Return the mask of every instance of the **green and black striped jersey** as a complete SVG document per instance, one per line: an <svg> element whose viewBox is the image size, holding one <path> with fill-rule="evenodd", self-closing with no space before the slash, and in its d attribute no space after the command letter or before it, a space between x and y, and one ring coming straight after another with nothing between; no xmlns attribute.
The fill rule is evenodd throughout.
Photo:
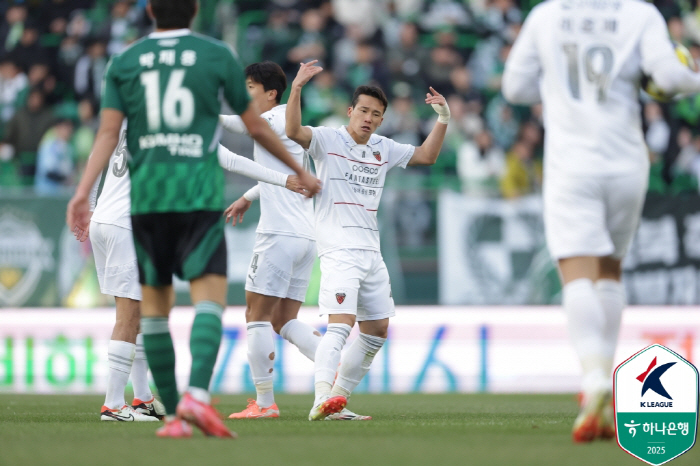
<svg viewBox="0 0 700 466"><path fill-rule="evenodd" d="M186 212L204 210L223 210L224 175L216 157L220 133L218 117L221 111L222 99L226 99L235 112L241 114L247 109L249 98L246 90L244 70L230 48L222 42L181 29L150 34L111 59L105 77L101 108L114 108L124 113L128 121L127 146L132 157L129 163L131 179L131 214L166 212Z"/></svg>

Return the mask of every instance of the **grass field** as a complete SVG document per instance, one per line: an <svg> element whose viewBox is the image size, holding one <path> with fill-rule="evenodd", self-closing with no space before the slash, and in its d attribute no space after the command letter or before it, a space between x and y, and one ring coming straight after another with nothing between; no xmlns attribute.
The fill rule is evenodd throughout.
<svg viewBox="0 0 700 466"><path fill-rule="evenodd" d="M327 465L331 466L350 465L424 465L431 466L454 465L558 465L611 465L618 466L643 464L620 449L614 441L577 445L571 443L569 430L577 410L573 395L379 395L357 394L351 401L350 408L357 412L374 416L374 420L366 422L308 422L307 417L312 396L278 395L276 400L282 411L282 418L277 420L227 421L228 425L240 435L235 441L205 438L198 431L192 439L178 440L154 438L155 424L99 422L97 412L103 401L101 396L0 395L0 466L67 465L129 465L229 465ZM217 407L226 415L245 406L246 396L222 396ZM675 466L700 465L700 448L695 448L670 463Z"/></svg>

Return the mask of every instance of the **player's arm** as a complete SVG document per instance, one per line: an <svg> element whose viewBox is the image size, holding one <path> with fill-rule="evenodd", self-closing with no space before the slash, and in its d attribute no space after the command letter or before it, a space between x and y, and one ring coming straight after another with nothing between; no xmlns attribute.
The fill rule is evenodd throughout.
<svg viewBox="0 0 700 466"><path fill-rule="evenodd" d="M223 146L219 143L218 150L218 159L221 166L225 169L232 172L240 174L255 180L265 182L273 185L285 187L295 192L302 194L306 194L305 189L300 185L297 177L291 176L265 167L247 158L234 153Z"/></svg>
<svg viewBox="0 0 700 466"><path fill-rule="evenodd" d="M219 115L219 121L223 128L230 132L240 134L248 134L248 131L240 116L236 115Z"/></svg>
<svg viewBox="0 0 700 466"><path fill-rule="evenodd" d="M642 69L646 74L651 76L655 84L663 91L668 94L688 94L700 92L700 74L691 70L680 62L675 53L666 24L660 12L655 7L650 6L651 11L646 26L643 31L640 43L640 50L642 58Z"/></svg>
<svg viewBox="0 0 700 466"><path fill-rule="evenodd" d="M430 133L421 146L417 147L407 165L431 165L435 164L439 155L444 139L450 117L450 111L447 105L445 98L431 87L429 87L431 92L426 94L425 103L431 105L438 115L438 119Z"/></svg>
<svg viewBox="0 0 700 466"><path fill-rule="evenodd" d="M260 195L260 185L258 184L250 189L240 198L233 203L225 210L224 215L226 218L225 222L227 223L230 219L233 226L243 221L244 215L251 206L253 201L259 199Z"/></svg>
<svg viewBox="0 0 700 466"><path fill-rule="evenodd" d="M302 63L291 87L285 114L285 131L287 136L305 149L309 148L312 138L312 132L311 128L301 125L301 106L300 97L302 87L313 77L324 69L315 65L319 60L313 60L307 63Z"/></svg>
<svg viewBox="0 0 700 466"><path fill-rule="evenodd" d="M502 78L502 95L511 103L529 105L541 102L539 86L542 68L535 41L535 33L537 29L535 25L538 16L536 7L526 19L520 32L508 56Z"/></svg>
<svg viewBox="0 0 700 466"><path fill-rule="evenodd" d="M93 185L99 177L107 164L119 141L120 131L124 117L122 112L114 108L104 108L101 112L101 119L100 126L95 139L92 155L88 160L85 170L74 195L68 204L67 215L67 222L68 226L78 239L83 241L87 238L89 222L91 217L89 197Z"/></svg>

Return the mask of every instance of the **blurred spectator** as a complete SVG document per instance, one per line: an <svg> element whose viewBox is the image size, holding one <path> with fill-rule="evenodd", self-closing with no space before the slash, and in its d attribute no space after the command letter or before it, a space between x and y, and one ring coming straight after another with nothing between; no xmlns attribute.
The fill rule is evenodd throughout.
<svg viewBox="0 0 700 466"><path fill-rule="evenodd" d="M502 96L498 95L491 100L486 109L485 114L487 125L491 130L494 138L497 144L502 147L510 147L517 136L520 126L512 107L508 104Z"/></svg>
<svg viewBox="0 0 700 466"><path fill-rule="evenodd" d="M46 62L36 62L29 69L27 75L29 82L29 88L35 89L33 88L41 89L45 96L46 104L51 105L57 102L58 97L55 93L57 84L56 78L51 73L50 65Z"/></svg>
<svg viewBox="0 0 700 466"><path fill-rule="evenodd" d="M644 105L644 119L647 126L647 130L645 138L650 151L657 155L663 154L668 148L671 130L663 115L661 107L656 102L649 102Z"/></svg>
<svg viewBox="0 0 700 466"><path fill-rule="evenodd" d="M398 81L406 82L415 88L421 89L420 96L425 85L421 76L421 66L429 60L429 51L419 43L419 31L417 25L411 22L407 22L402 25L400 31L400 42L398 46L387 50L387 63L393 80Z"/></svg>
<svg viewBox="0 0 700 466"><path fill-rule="evenodd" d="M64 84L67 83L72 87L74 86L75 74L75 67L83 52L83 48L78 38L73 36L66 36L61 42L56 59L56 70L57 76Z"/></svg>
<svg viewBox="0 0 700 466"><path fill-rule="evenodd" d="M5 13L4 19L0 24L0 55L5 55L13 50L20 41L23 34L28 15L27 6L18 4L9 7Z"/></svg>
<svg viewBox="0 0 700 466"><path fill-rule="evenodd" d="M77 164L82 165L86 162L91 152L94 140L99 124L97 116L96 108L89 99L82 99L78 105L78 110L79 124L74 133L73 139L73 143L75 150L75 159Z"/></svg>
<svg viewBox="0 0 700 466"><path fill-rule="evenodd" d="M533 149L529 144L522 140L518 140L512 146L506 157L506 169L504 175L501 180L501 189L502 195L506 198L514 198L539 192L542 184L542 165L540 161L533 158Z"/></svg>
<svg viewBox="0 0 700 466"><path fill-rule="evenodd" d="M452 70L456 67L463 65L462 58L453 47L445 46L439 46L430 50L428 57L421 65L421 69L423 81L429 86L439 89L451 89L450 77Z"/></svg>
<svg viewBox="0 0 700 466"><path fill-rule="evenodd" d="M74 161L73 149L70 143L73 131L73 122L67 118L58 121L43 139L39 147L34 188L38 194L48 195L61 193L61 188L68 186L73 171Z"/></svg>
<svg viewBox="0 0 700 466"><path fill-rule="evenodd" d="M418 138L420 126L420 121L417 114L413 100L408 93L409 89L403 89L402 94L392 99L384 115L384 119L376 133L389 137L397 142L405 144L420 145L421 142Z"/></svg>
<svg viewBox="0 0 700 466"><path fill-rule="evenodd" d="M102 80L108 60L106 53L106 44L101 38L92 38L88 44L84 53L78 60L75 67L74 89L79 98L87 98L91 100L95 106L99 106L101 94L101 88Z"/></svg>
<svg viewBox="0 0 700 466"><path fill-rule="evenodd" d="M297 33L292 27L290 23L290 15L288 10L276 9L269 14L263 36L262 56L266 59L279 64L284 69L287 74L295 74L299 65L298 63L294 63L287 60L287 52L296 44Z"/></svg>
<svg viewBox="0 0 700 466"><path fill-rule="evenodd" d="M21 67L26 71L34 64L40 62L45 63L49 62L50 57L46 49L39 42L39 36L40 32L35 21L26 20L24 24L24 28L19 41L12 50L15 57Z"/></svg>
<svg viewBox="0 0 700 466"><path fill-rule="evenodd" d="M670 18L667 23L670 37L672 41L679 43L683 43L685 35L684 24L680 17L676 16Z"/></svg>
<svg viewBox="0 0 700 466"><path fill-rule="evenodd" d="M690 129L686 128L682 128L678 134L678 143L681 149L677 157L672 166L673 180L671 186L671 193L676 194L687 192L698 192L698 181L700 178L700 135L692 133Z"/></svg>
<svg viewBox="0 0 700 466"><path fill-rule="evenodd" d="M481 197L499 197L501 178L505 176L506 168L505 156L502 149L494 145L492 136L487 129L477 134L474 140L465 140L459 148L457 158L457 172L460 178L463 192L467 195Z"/></svg>
<svg viewBox="0 0 700 466"><path fill-rule="evenodd" d="M700 0L696 0L693 3L693 9L686 12L683 16L683 23L686 34L689 39L696 43L700 43Z"/></svg>
<svg viewBox="0 0 700 466"><path fill-rule="evenodd" d="M134 23L136 19L136 12L131 13L131 2L126 0L119 0L113 3L111 10L111 15L107 22L102 26L100 31L99 36L109 38L107 49L109 55L119 53L137 38L137 33Z"/></svg>
<svg viewBox="0 0 700 466"><path fill-rule="evenodd" d="M28 78L10 57L0 58L0 138L2 138L4 128L19 106L24 103L20 98L20 96L28 86Z"/></svg>
<svg viewBox="0 0 700 466"><path fill-rule="evenodd" d="M52 109L46 106L43 92L38 89L32 89L28 95L27 106L19 109L7 124L7 128L2 140L2 145L9 146L2 149L5 154L9 150L17 168L21 183L27 185L33 184L36 167L37 151L38 145L45 132L54 124L55 118Z"/></svg>
<svg viewBox="0 0 700 466"><path fill-rule="evenodd" d="M297 64L308 61L312 59L317 59L322 62L326 55L326 42L323 34L324 24L324 17L318 9L309 9L302 14L301 19L302 34L297 41L295 46L290 49L287 55L287 59L292 63Z"/></svg>
<svg viewBox="0 0 700 466"><path fill-rule="evenodd" d="M331 0L334 16L337 22L346 27L352 25L359 26L363 38L372 38L377 32L379 24L386 17L388 5L388 0Z"/></svg>
<svg viewBox="0 0 700 466"><path fill-rule="evenodd" d="M465 8L463 2L451 0L443 0L439 1L429 2L424 13L420 17L421 26L427 30L434 31L446 26L459 26L466 27L473 21Z"/></svg>
<svg viewBox="0 0 700 466"><path fill-rule="evenodd" d="M305 125L318 126L322 119L333 114L337 114L344 115L349 105L349 97L337 83L334 74L328 71L323 71L306 85L303 97L304 109L302 116Z"/></svg>
<svg viewBox="0 0 700 466"><path fill-rule="evenodd" d="M355 62L351 65L347 71L346 81L350 89L354 89L359 86L367 84L379 86L380 88L388 90L389 82L389 77L379 52L369 41L362 41L356 48Z"/></svg>

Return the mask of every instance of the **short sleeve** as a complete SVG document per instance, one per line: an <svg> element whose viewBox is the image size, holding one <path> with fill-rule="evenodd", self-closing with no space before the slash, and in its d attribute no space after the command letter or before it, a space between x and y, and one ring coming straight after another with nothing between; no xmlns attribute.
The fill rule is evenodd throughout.
<svg viewBox="0 0 700 466"><path fill-rule="evenodd" d="M675 58L672 42L670 38L667 26L661 14L655 7L651 6L647 21L645 26L642 30L642 34L640 42L641 66L645 74L651 75L660 61L670 57Z"/></svg>
<svg viewBox="0 0 700 466"><path fill-rule="evenodd" d="M101 108L113 108L125 113L125 107L119 94L117 64L117 60L118 56L114 56L109 62L103 80L103 86Z"/></svg>
<svg viewBox="0 0 700 466"><path fill-rule="evenodd" d="M325 146L325 142L328 132L333 132L333 130L329 128L323 127L309 127L312 132L312 138L308 149L308 153L311 158L315 160L319 160L323 159L327 155Z"/></svg>
<svg viewBox="0 0 700 466"><path fill-rule="evenodd" d="M242 66L231 50L227 48L223 48L225 56L225 66L224 97L235 112L240 115L247 110L250 99L246 89L245 80L246 80L244 70Z"/></svg>
<svg viewBox="0 0 700 466"><path fill-rule="evenodd" d="M415 146L408 144L404 144L398 143L390 139L385 139L388 143L388 170L395 167L406 168L415 151Z"/></svg>

